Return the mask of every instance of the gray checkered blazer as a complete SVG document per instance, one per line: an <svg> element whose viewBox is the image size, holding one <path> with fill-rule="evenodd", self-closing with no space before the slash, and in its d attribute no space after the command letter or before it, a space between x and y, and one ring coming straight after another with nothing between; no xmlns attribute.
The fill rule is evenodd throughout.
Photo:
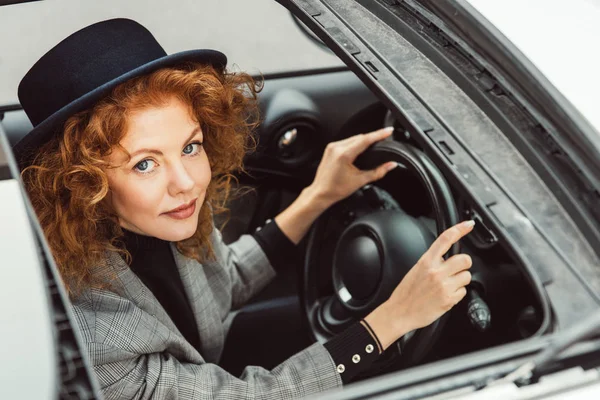
<svg viewBox="0 0 600 400"><path fill-rule="evenodd" d="M83 340L106 399L287 399L301 397L341 386L342 382L328 353L322 345L315 344L288 359L271 371L255 366L248 366L238 379L217 366L221 354L231 312L243 305L276 275L260 246L250 235L244 235L236 242L228 246L223 243L220 233L216 229L211 237L216 253L216 261L201 264L182 255L173 247L176 262L199 329L201 348L200 353L185 339L152 293L130 269L117 253L108 254L106 268L111 268L116 274L115 286L109 290L92 289L73 300L73 307Z"/></svg>

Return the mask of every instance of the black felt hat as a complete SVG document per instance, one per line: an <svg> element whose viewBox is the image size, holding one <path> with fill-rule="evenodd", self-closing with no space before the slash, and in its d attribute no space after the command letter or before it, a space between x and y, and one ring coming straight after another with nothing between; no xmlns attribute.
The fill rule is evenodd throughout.
<svg viewBox="0 0 600 400"><path fill-rule="evenodd" d="M206 49L186 51L168 55L149 31L137 22L127 19L111 19L88 26L72 34L46 53L27 73L20 83L18 90L18 97L23 108L33 125L32 131L16 144L13 150L21 168L28 165L39 147L61 131L64 123L69 117L92 106L101 99L110 93L113 88L126 81L162 68L192 61L211 65L223 71L227 62L226 56L220 52Z"/></svg>

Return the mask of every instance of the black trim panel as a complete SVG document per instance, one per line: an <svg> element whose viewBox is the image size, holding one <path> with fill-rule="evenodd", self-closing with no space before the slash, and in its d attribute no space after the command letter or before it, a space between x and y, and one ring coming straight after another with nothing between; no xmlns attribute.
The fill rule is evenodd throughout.
<svg viewBox="0 0 600 400"><path fill-rule="evenodd" d="M300 71L291 71L275 73L267 73L263 75L259 76L252 76L256 79L261 78L265 80L269 80L287 78L306 76L340 72L344 71L348 71L348 67L344 65L340 66L322 68L308 69Z"/></svg>

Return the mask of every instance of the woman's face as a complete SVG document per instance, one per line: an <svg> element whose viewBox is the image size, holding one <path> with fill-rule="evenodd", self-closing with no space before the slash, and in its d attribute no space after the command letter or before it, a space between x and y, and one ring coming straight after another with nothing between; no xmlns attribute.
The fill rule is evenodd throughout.
<svg viewBox="0 0 600 400"><path fill-rule="evenodd" d="M211 171L207 156L202 146L203 134L198 123L193 120L187 107L179 100L173 98L164 106L145 109L131 113L128 119L126 134L120 143L131 155L131 160L127 162L127 156L122 150L115 148L108 161L115 167L107 170L110 192L110 200L118 216L122 227L131 231L169 241L179 241L191 237L197 229L199 212L204 200L207 187L211 179Z"/></svg>

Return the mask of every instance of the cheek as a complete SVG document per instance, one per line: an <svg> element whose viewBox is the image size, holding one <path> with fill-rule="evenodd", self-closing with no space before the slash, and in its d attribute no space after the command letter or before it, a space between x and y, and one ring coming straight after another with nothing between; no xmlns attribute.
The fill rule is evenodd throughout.
<svg viewBox="0 0 600 400"><path fill-rule="evenodd" d="M209 161L205 153L204 152L189 170L192 175L195 182L197 186L204 190L207 188L210 183L212 173Z"/></svg>
<svg viewBox="0 0 600 400"><path fill-rule="evenodd" d="M163 195L160 189L158 189L160 185L150 184L150 180L131 180L127 182L114 182L111 186L111 198L114 209L119 217L125 219L130 220L135 218L135 216L154 215L157 213Z"/></svg>

